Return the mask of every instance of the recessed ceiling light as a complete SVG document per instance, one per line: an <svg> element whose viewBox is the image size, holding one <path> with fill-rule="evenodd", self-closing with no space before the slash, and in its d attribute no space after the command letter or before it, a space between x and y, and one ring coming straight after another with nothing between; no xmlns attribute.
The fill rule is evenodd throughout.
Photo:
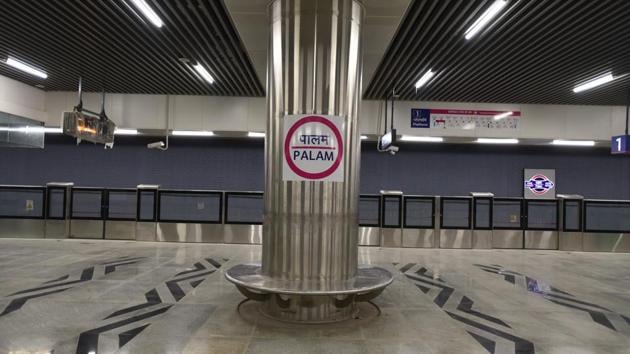
<svg viewBox="0 0 630 354"><path fill-rule="evenodd" d="M470 40L478 33L507 5L507 1L503 0L497 0L471 25L465 33L465 39Z"/></svg>
<svg viewBox="0 0 630 354"><path fill-rule="evenodd" d="M163 22L154 10L143 0L131 0L135 7L142 12L145 17L154 25L159 28L163 27Z"/></svg>
<svg viewBox="0 0 630 354"><path fill-rule="evenodd" d="M211 84L214 82L214 78L211 75L201 64L197 63L198 64L193 65L193 67L197 72L198 74L204 78L207 82Z"/></svg>
<svg viewBox="0 0 630 354"><path fill-rule="evenodd" d="M553 140L552 144L554 145L567 146L593 146L595 145L595 141L589 140L571 140L555 139L557 140Z"/></svg>
<svg viewBox="0 0 630 354"><path fill-rule="evenodd" d="M573 92L576 93L591 89L595 87L600 86L609 82L615 79L615 77L613 77L612 73L609 72L605 74L589 81L583 84L577 86L573 88Z"/></svg>
<svg viewBox="0 0 630 354"><path fill-rule="evenodd" d="M420 136L418 136L402 135L401 140L400 138L401 141L418 142L442 142L445 140L441 137Z"/></svg>
<svg viewBox="0 0 630 354"><path fill-rule="evenodd" d="M265 137L265 133L259 132L248 132L248 137L257 138L263 138Z"/></svg>
<svg viewBox="0 0 630 354"><path fill-rule="evenodd" d="M200 131L180 130L174 130L171 135L178 136L212 136L215 134L211 131Z"/></svg>
<svg viewBox="0 0 630 354"><path fill-rule="evenodd" d="M425 85L435 74L430 68L428 71L424 73L422 77L416 82L415 87L417 89Z"/></svg>
<svg viewBox="0 0 630 354"><path fill-rule="evenodd" d="M43 71L35 68L14 58L10 57L8 57L6 61L5 60L6 64L20 70L35 76L45 79L48 77L46 72Z"/></svg>
<svg viewBox="0 0 630 354"><path fill-rule="evenodd" d="M519 140L518 139L508 138L479 138L475 141L478 143L489 144L518 144Z"/></svg>
<svg viewBox="0 0 630 354"><path fill-rule="evenodd" d="M500 120L509 116L513 115L513 112L511 111L507 112L506 112L499 114L495 115L493 118L495 120Z"/></svg>

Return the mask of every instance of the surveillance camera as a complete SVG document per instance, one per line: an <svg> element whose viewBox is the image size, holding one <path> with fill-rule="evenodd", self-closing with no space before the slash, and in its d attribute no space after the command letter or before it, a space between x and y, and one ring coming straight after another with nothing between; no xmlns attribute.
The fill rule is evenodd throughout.
<svg viewBox="0 0 630 354"><path fill-rule="evenodd" d="M388 147L386 151L393 156L394 155L399 151L399 147L391 145L392 146Z"/></svg>
<svg viewBox="0 0 630 354"><path fill-rule="evenodd" d="M149 143L147 146L147 148L152 149L161 149L165 147L165 146L164 142L160 141L158 142Z"/></svg>

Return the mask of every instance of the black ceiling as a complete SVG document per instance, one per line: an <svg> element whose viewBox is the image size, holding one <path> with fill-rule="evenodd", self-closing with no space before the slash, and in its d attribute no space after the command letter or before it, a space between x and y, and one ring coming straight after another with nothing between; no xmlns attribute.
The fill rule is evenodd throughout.
<svg viewBox="0 0 630 354"><path fill-rule="evenodd" d="M41 84L48 90L76 90L79 76L84 78L83 87L88 91L101 91L123 93L258 96L264 95L264 90L223 2L219 0L146 0L165 23L159 29L145 19L128 0L2 0L0 4L0 74L33 85ZM44 80L22 73L3 64L7 54L45 70L49 77ZM182 57L203 64L215 79L214 84L205 83L190 66L179 61Z"/></svg>
<svg viewBox="0 0 630 354"><path fill-rule="evenodd" d="M364 94L366 99L381 99L390 93L393 87L406 100L514 103L563 104L602 104L625 105L628 101L628 90L630 86L630 74L604 86L577 94L572 91L573 86L611 70L614 76L630 73L630 0L511 0L498 17L478 35L468 42L464 37L466 30L495 0L413 0L395 36ZM413 84L431 67L436 73L435 77L417 92Z"/></svg>

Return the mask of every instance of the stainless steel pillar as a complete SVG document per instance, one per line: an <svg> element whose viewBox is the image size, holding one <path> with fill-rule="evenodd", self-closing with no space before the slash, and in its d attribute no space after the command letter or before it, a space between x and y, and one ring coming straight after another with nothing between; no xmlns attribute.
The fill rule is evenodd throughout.
<svg viewBox="0 0 630 354"><path fill-rule="evenodd" d="M234 267L226 276L247 296L254 297L248 290L262 291L266 296L257 300L263 301L263 312L272 317L284 320L306 322L328 322L350 318L354 311L355 293L379 291L391 282L391 274L379 268L358 268L357 258L360 140L357 120L361 90L362 48L361 28L364 15L364 5L358 0L273 0L269 6L270 24L270 37L268 54L267 93L268 119L265 144L266 156L266 178L262 265L259 271L254 264L249 268ZM283 180L284 123L287 116L307 114L343 117L343 180L338 182L326 181L297 181ZM244 275L255 272L260 282L256 283Z"/></svg>

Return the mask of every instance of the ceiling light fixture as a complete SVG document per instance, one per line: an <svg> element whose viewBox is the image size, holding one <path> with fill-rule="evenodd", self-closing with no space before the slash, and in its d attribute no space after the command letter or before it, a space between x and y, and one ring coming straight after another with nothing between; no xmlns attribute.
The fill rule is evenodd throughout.
<svg viewBox="0 0 630 354"><path fill-rule="evenodd" d="M428 71L424 73L422 77L416 82L415 87L417 89L418 89L426 84L435 74L430 68Z"/></svg>
<svg viewBox="0 0 630 354"><path fill-rule="evenodd" d="M259 132L248 132L248 135L246 136L253 138L263 138L265 137L265 133Z"/></svg>
<svg viewBox="0 0 630 354"><path fill-rule="evenodd" d="M210 131L200 131L180 130L174 130L171 135L178 136L214 136L214 132Z"/></svg>
<svg viewBox="0 0 630 354"><path fill-rule="evenodd" d="M193 65L193 67L197 72L198 74L204 78L207 82L211 84L214 83L214 79L212 76L201 64L197 63L198 64Z"/></svg>
<svg viewBox="0 0 630 354"><path fill-rule="evenodd" d="M440 137L420 136L401 135L403 136L400 139L400 141L419 142L443 142L444 138Z"/></svg>
<svg viewBox="0 0 630 354"><path fill-rule="evenodd" d="M48 77L47 73L45 72L35 68L14 58L10 57L8 57L6 61L5 60L6 64L17 69L38 77L45 79Z"/></svg>
<svg viewBox="0 0 630 354"><path fill-rule="evenodd" d="M62 133L62 128L56 127L29 126L23 127L0 127L0 131L16 132L29 133Z"/></svg>
<svg viewBox="0 0 630 354"><path fill-rule="evenodd" d="M508 138L479 138L475 141L478 143L489 144L518 144L519 140L518 139Z"/></svg>
<svg viewBox="0 0 630 354"><path fill-rule="evenodd" d="M44 127L43 129L44 133L59 134L63 132L61 127Z"/></svg>
<svg viewBox="0 0 630 354"><path fill-rule="evenodd" d="M595 145L595 141L589 140L571 140L557 139L552 141L553 146L554 145L565 146L593 146Z"/></svg>
<svg viewBox="0 0 630 354"><path fill-rule="evenodd" d="M509 116L513 115L513 112L511 111L507 111L509 112L503 112L505 113L498 114L493 117L494 120L500 120Z"/></svg>
<svg viewBox="0 0 630 354"><path fill-rule="evenodd" d="M496 17L499 12L507 5L507 1L503 0L497 0L471 25L465 33L465 39L470 40L486 26L492 19Z"/></svg>
<svg viewBox="0 0 630 354"><path fill-rule="evenodd" d="M138 135L138 130L136 129L128 129L120 128L122 129L116 128L114 134L117 135Z"/></svg>
<svg viewBox="0 0 630 354"><path fill-rule="evenodd" d="M141 11L146 18L154 25L159 28L163 27L163 22L154 10L143 0L132 0L132 2L137 9Z"/></svg>
<svg viewBox="0 0 630 354"><path fill-rule="evenodd" d="M360 138L360 140L367 140L368 138L368 136L366 135L361 135Z"/></svg>
<svg viewBox="0 0 630 354"><path fill-rule="evenodd" d="M595 87L600 86L609 82L615 79L615 77L613 77L612 73L609 72L605 74L589 81L583 84L577 86L573 88L573 93L577 93L594 88Z"/></svg>

